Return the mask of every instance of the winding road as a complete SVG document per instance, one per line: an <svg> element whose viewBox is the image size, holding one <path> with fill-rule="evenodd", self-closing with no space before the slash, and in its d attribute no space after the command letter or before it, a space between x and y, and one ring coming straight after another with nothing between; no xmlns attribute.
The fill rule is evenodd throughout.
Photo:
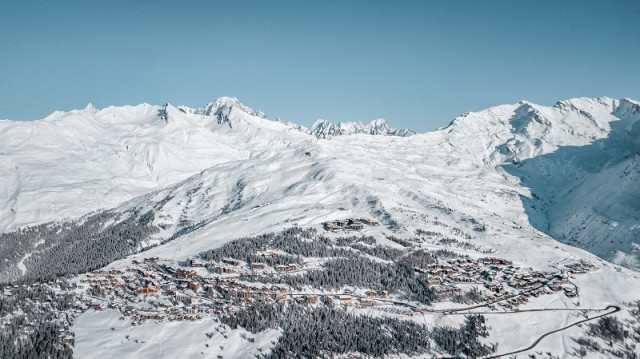
<svg viewBox="0 0 640 359"><path fill-rule="evenodd" d="M563 331L574 326L606 316L620 311L622 309L618 306L614 305L610 305L600 310L607 310L612 309L611 311L589 318L584 319L565 326L563 327L546 333L537 338L532 344L527 347L517 350L505 353L494 355L484 357L483 359L488 359L499 358L505 356L521 353L532 349L536 346L546 337L552 334Z"/></svg>

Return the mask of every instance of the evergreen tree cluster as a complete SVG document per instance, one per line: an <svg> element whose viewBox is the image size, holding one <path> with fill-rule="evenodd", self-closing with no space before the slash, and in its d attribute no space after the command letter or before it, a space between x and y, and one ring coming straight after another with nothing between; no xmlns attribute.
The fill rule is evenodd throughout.
<svg viewBox="0 0 640 359"><path fill-rule="evenodd" d="M629 310L632 315L636 321L640 322L640 300L636 300L636 301L629 303L628 302L628 306L631 308Z"/></svg>
<svg viewBox="0 0 640 359"><path fill-rule="evenodd" d="M284 331L272 351L262 358L330 358L334 355L355 352L376 357L383 357L395 354L415 355L427 352L430 348L429 331L422 325L413 322L384 317L372 317L351 315L342 310L323 306L313 307L295 304L287 305L273 305L258 303L238 312L233 316L224 316L220 320L232 328L242 327L255 334L269 328L279 328Z"/></svg>
<svg viewBox="0 0 640 359"><path fill-rule="evenodd" d="M632 320L623 322L614 316L606 316L600 318L594 323L589 323L587 329L588 337L581 337L575 340L579 346L577 353L579 357L584 357L590 352L598 353L610 357L634 359L638 359L638 352L637 343L640 343L640 327L633 327L636 322ZM631 306L630 311L632 316L636 317L640 314L637 310L640 306L640 301L626 304ZM597 338L604 340L605 344L601 345L598 340L593 338ZM628 325L631 327L624 327Z"/></svg>
<svg viewBox="0 0 640 359"><path fill-rule="evenodd" d="M417 301L429 305L436 297L435 292L429 286L424 278L415 275L413 269L398 263L381 263L362 256L355 256L347 259L342 258L327 261L322 270L310 270L301 275L287 275L281 276L277 279L266 279L270 281L279 280L295 288L300 289L304 286L310 286L314 288L331 289L339 289L345 286L353 286L381 291L382 290L406 295L408 299Z"/></svg>
<svg viewBox="0 0 640 359"><path fill-rule="evenodd" d="M445 352L456 357L476 358L485 356L495 352L497 345L488 345L480 343L479 338L487 338L488 332L485 323L485 319L483 315L474 314L466 317L464 323L461 327L456 329L452 328L441 328L443 327L434 328L432 335L434 341L439 348Z"/></svg>
<svg viewBox="0 0 640 359"><path fill-rule="evenodd" d="M27 313L30 309L30 303L37 304L48 303L57 310L62 311L70 309L75 302L76 298L72 293L55 291L45 284L37 283L28 286L0 284L0 292L4 292L5 288L10 291L12 295L0 295L0 318L12 313L21 308Z"/></svg>
<svg viewBox="0 0 640 359"><path fill-rule="evenodd" d="M261 262L271 265L294 263L302 264L302 257L349 257L354 256L353 251L343 247L336 246L332 240L326 237L316 235L316 229L304 229L293 227L277 234L271 233L233 241L215 249L209 250L201 254L202 259L213 261L220 261L225 258L233 258L250 263ZM257 254L261 252L271 251L272 250L282 251L288 255L280 254L274 257L265 257Z"/></svg>
<svg viewBox="0 0 640 359"><path fill-rule="evenodd" d="M624 328L623 324L614 316L606 316L601 318L594 324L589 324L589 335L599 337L605 340L610 341L622 341L630 335Z"/></svg>
<svg viewBox="0 0 640 359"><path fill-rule="evenodd" d="M0 266L0 280L8 281L17 277L16 268L18 261L28 253L33 253L23 262L27 270L23 277L38 280L50 280L64 275L84 273L104 266L116 260L141 250L141 242L153 234L158 232L158 228L152 225L154 215L152 211L141 214L137 212L122 214L109 211L105 211L75 221L60 223L50 223L21 229L8 233L0 234Z"/></svg>
<svg viewBox="0 0 640 359"><path fill-rule="evenodd" d="M387 260L397 260L406 255L406 251L400 249L384 246L369 246L359 243L352 243L350 247L368 255L376 257Z"/></svg>
<svg viewBox="0 0 640 359"><path fill-rule="evenodd" d="M69 343L64 343L60 335L61 330L69 330L69 324L64 311L69 311L77 300L74 294L54 290L47 284L36 283L29 286L15 285L16 286L0 285L0 291L5 294L0 295L0 317L9 320L0 329L0 358L72 358L72 349Z"/></svg>
<svg viewBox="0 0 640 359"><path fill-rule="evenodd" d="M43 322L36 329L25 336L20 335L15 332L9 331L4 331L0 332L0 358L31 358L54 359L62 359L73 358L73 352L70 346L60 341L58 337L59 329L62 327L57 322ZM15 325L12 320L11 326Z"/></svg>
<svg viewBox="0 0 640 359"><path fill-rule="evenodd" d="M473 289L460 293L446 293L440 295L439 300L449 300L456 303L468 304L479 303L483 301L487 297L476 288L471 288Z"/></svg>
<svg viewBox="0 0 640 359"><path fill-rule="evenodd" d="M423 249L419 249L410 253L401 259L400 261L402 265L408 268L426 268L428 265L436 263L437 257L432 253Z"/></svg>
<svg viewBox="0 0 640 359"><path fill-rule="evenodd" d="M437 243L439 245L451 247L455 247L467 250L480 251L481 248L478 246L468 242L458 240L458 239L447 237L443 237L438 240Z"/></svg>
<svg viewBox="0 0 640 359"><path fill-rule="evenodd" d="M444 249L439 249L430 253L436 258L446 259L453 258L463 258L467 259L471 257L465 254L460 254L450 250Z"/></svg>
<svg viewBox="0 0 640 359"><path fill-rule="evenodd" d="M410 241L406 240L393 236L389 236L386 238L394 242L403 246L404 247L410 248L414 246L414 245L415 244Z"/></svg>
<svg viewBox="0 0 640 359"><path fill-rule="evenodd" d="M350 236L348 237L338 237L336 240L336 245L339 246L350 246L356 243L361 243L369 245L375 245L376 241L374 237L370 236Z"/></svg>
<svg viewBox="0 0 640 359"><path fill-rule="evenodd" d="M42 237L42 233L49 233L54 225L50 223L28 227L21 228L9 233L0 233L0 243L3 243L0 247L0 281L8 281L17 277L21 274L16 264L28 253L31 252L38 241Z"/></svg>

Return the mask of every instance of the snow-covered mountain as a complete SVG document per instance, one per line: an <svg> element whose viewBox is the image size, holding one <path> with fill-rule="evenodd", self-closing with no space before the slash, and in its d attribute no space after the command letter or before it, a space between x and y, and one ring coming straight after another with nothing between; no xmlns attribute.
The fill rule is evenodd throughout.
<svg viewBox="0 0 640 359"><path fill-rule="evenodd" d="M640 106L635 102L628 100L616 101L603 100L595 103L560 102L554 107L565 113L581 113L585 119L593 119L593 133L586 135L597 139L584 146L560 146L555 152L519 161L505 168L511 173L521 178L523 185L531 188L533 199L525 199L532 224L560 241L587 249L601 257L632 268L640 268L640 224L640 113ZM604 114L590 116L594 107L604 102L602 109L615 118L607 124L599 123L597 119L606 118Z"/></svg>
<svg viewBox="0 0 640 359"><path fill-rule="evenodd" d="M318 143L293 125L269 120L265 114L248 108L234 98L221 98L198 109L183 107L142 105L96 109L92 104L81 110L54 113L41 121L27 122L0 121L0 151L4 160L0 163L0 190L5 203L0 208L0 228L4 230L64 217L75 217L100 208L110 208L133 198L184 180L201 171L219 166L245 166L248 160L270 161L286 156L292 148L296 154L313 153L313 157L302 155L303 162L311 162L318 156L336 156L329 151L317 149ZM404 136L414 133L407 130L393 130L383 119L366 123L341 123L334 125L321 119L305 131L317 138L334 138L327 147L371 145L372 141L388 147L389 164L402 162L413 168L426 159L421 156L412 161L391 158L412 148L433 154L436 148L442 163L466 161L471 165L481 165L500 172L502 167L520 178L524 186L530 188L533 198L523 195L526 212L534 226L557 239L586 248L603 257L633 266L638 252L638 207L632 199L638 197L637 174L639 103L629 100L579 98L560 102L550 108L526 102L498 106L479 112L466 114L454 120L448 127L399 142L390 137L340 139L332 136L358 133ZM367 156L358 155L359 161L370 161ZM388 171L381 162L379 171Z"/></svg>
<svg viewBox="0 0 640 359"><path fill-rule="evenodd" d="M218 124L226 124L231 127L232 126L231 119L233 117L240 116L242 117L247 115L264 119L268 119L266 115L260 111L256 111L242 104L237 98L229 97L221 97L214 101L207 104L201 108L197 109L193 109L183 106L179 106L178 109L185 113L192 113L205 116L216 117Z"/></svg>
<svg viewBox="0 0 640 359"><path fill-rule="evenodd" d="M307 136L281 123L268 120L258 113L242 105L236 99L222 98L200 109L190 110L184 107L158 106L143 104L136 106L110 107L100 110L90 106L82 110L54 113L42 120L30 122L0 121L0 197L4 201L0 213L0 231L64 217L74 217L101 208L109 208L144 193L170 185L216 164L245 160L265 152L287 146L288 142L310 140Z"/></svg>
<svg viewBox="0 0 640 359"><path fill-rule="evenodd" d="M246 173L236 174L237 179L253 171L248 164L257 161L275 166L275 159L289 156L327 171L333 170L331 161L324 163L317 158L335 158L332 147L367 147L367 152L355 155L365 171L371 168L372 143L384 145L386 162L377 164L378 172L388 173L391 162L417 168L421 163L437 161L445 174L452 169L449 163L461 163L488 168L499 174L502 168L521 179L521 184L531 189L531 194L523 194L526 213L533 226L559 240L588 249L604 258L635 267L639 239L637 195L638 137L638 103L631 100L595 99L582 98L559 102L550 108L526 102L511 105L503 105L459 117L444 129L398 141L393 138L414 134L407 130L393 130L383 119L367 123L341 123L336 125L320 120L303 133L293 125L269 120L265 114L248 108L234 98L221 98L198 109L183 107L142 105L96 109L92 104L81 110L54 113L43 120L31 122L0 121L0 151L4 160L0 163L0 190L5 203L0 208L0 228L4 230L65 217L75 217L100 208L111 208L133 198L187 179L201 171L226 174L234 168L246 167ZM395 135L390 137L340 139L338 135L356 133ZM410 161L400 157L406 151L422 151ZM313 137L334 139L326 145L318 144ZM304 183L289 183L293 188ZM513 190L527 190L519 186Z"/></svg>
<svg viewBox="0 0 640 359"><path fill-rule="evenodd" d="M530 188L532 194L523 196L523 202L531 224L558 240L584 248L602 257L637 269L640 257L640 227L638 222L640 218L640 184L638 177L638 154L640 150L640 104L630 99L617 100L606 98L580 98L559 102L550 108L525 102L514 105L499 106L458 118L446 129L448 143L483 161L487 167L499 165L520 178L523 186ZM475 131L478 135L475 141L468 136Z"/></svg>
<svg viewBox="0 0 640 359"><path fill-rule="evenodd" d="M326 120L317 120L310 128L306 129L306 132L319 138L326 139L334 136L358 134L381 135L407 137L416 134L412 131L407 129L400 129L398 130L391 128L385 119L377 119L367 123L357 122L340 122L336 125Z"/></svg>
<svg viewBox="0 0 640 359"><path fill-rule="evenodd" d="M639 293L626 289L640 287L637 273L607 263L580 248L608 260L637 270L639 257L640 103L628 99L582 98L563 101L549 107L526 102L498 106L456 118L449 126L430 133L418 134L393 130L382 119L366 124L331 124L319 121L307 131L300 126L274 121L231 98L221 98L200 108L144 105L58 112L32 123L0 121L0 208L2 231L7 232L22 226L57 220L59 224L37 228L38 235L25 244L21 232L11 237L21 248L2 248L6 256L3 275L17 276L36 272L52 258L64 262L69 251L79 247L88 258L94 247L84 246L76 234L91 229L99 234L87 237L92 241L105 240L100 231L120 234L119 241L109 242L110 256L92 256L101 260L123 258L128 252L119 249L146 250L144 257L156 256L176 263L233 240L299 226L323 231L322 222L344 218L369 218L381 224L361 231L379 244L393 247L410 239L424 248L455 251L473 259L489 255L513 261L518 267L549 271L581 260L598 268L583 277L570 278L581 293L577 301L568 296L534 300L533 308L568 309L536 318L532 328L560 327L573 320L570 311L632 301ZM108 344L86 334L102 329L90 327L94 320L119 330L100 332L110 346L118 346L125 330L145 338L157 328L131 330L116 324L118 312L80 321L80 352L86 355ZM530 338L513 337L514 329L497 316L492 334L507 350L528 346ZM542 342L542 347L554 353L566 350L568 341L584 331L576 327L562 334L560 340ZM150 357L156 354L151 346L140 346L135 355ZM111 262L110 268L126 268L132 257ZM439 327L451 318L419 319ZM161 332L176 333L173 323L160 322ZM277 334L271 332L261 340L266 343ZM358 133L384 136L339 136ZM130 233L142 233L129 239Z"/></svg>

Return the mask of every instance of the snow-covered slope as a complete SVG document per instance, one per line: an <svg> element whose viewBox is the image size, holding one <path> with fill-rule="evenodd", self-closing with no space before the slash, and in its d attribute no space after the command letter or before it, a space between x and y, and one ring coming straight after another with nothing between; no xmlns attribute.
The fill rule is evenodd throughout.
<svg viewBox="0 0 640 359"><path fill-rule="evenodd" d="M208 220L236 207L237 196L254 206L276 202L299 190L301 196L307 196L312 188L327 197L335 190L358 193L361 198L344 198L345 202L360 202L380 196L379 188L369 188L382 178L391 183L404 183L417 172L416 182L397 186L388 198L399 203L398 194L429 188L428 195L442 201L451 199L442 193L453 193L475 207L491 186L491 176L504 176L502 168L521 179L521 185L510 185L509 190L522 196L526 221L555 238L589 250L603 257L634 267L638 253L638 155L638 103L628 100L582 98L559 102L551 108L526 102L499 106L458 117L447 127L431 133L404 138L410 132L393 130L383 119L366 124L317 122L307 131L315 137L326 138L342 134L325 143L319 143L296 126L267 119L264 114L244 106L236 98L221 98L198 109L183 107L142 105L97 109L91 105L82 110L54 113L43 120L32 122L0 121L0 195L4 203L0 208L0 229L4 231L21 226L67 217L75 217L100 208L111 208L131 199L185 180L180 186L199 186L190 189L170 188L156 193L171 193L173 199L196 190L208 192L202 198L217 198L205 202L209 209L195 208L192 200L180 202L182 214L166 214L171 227ZM461 179L429 185L436 178L451 178L463 168L481 172L476 180L464 185L475 191L444 190ZM360 133L398 135L369 137Z"/></svg>
<svg viewBox="0 0 640 359"><path fill-rule="evenodd" d="M416 134L412 131L407 129L400 129L398 130L391 128L385 119L377 119L367 123L357 122L340 122L336 125L326 120L317 120L310 128L306 129L306 132L319 138L329 138L334 136L356 134L382 135L389 136L394 136L407 137Z"/></svg>
<svg viewBox="0 0 640 359"><path fill-rule="evenodd" d="M638 177L638 154L640 150L640 107L637 102L628 99L618 100L606 98L579 98L556 103L552 108L524 102L514 105L499 106L458 118L446 129L447 140L452 146L481 160L488 166L503 165L508 172L521 178L522 185L531 189L531 195L522 196L530 222L538 229L561 241L584 248L602 257L638 269L640 234L640 201L640 183ZM471 138L473 133L480 134Z"/></svg>
<svg viewBox="0 0 640 359"><path fill-rule="evenodd" d="M535 199L525 199L532 223L558 240L584 248L608 260L633 268L640 268L640 106L633 101L624 100L610 108L616 120L608 123L610 130L605 138L600 138L588 145L562 147L552 153L539 156L506 167L509 172L522 178L523 184L531 189ZM566 104L560 103L558 107L566 109ZM583 105L584 112L593 109Z"/></svg>
<svg viewBox="0 0 640 359"><path fill-rule="evenodd" d="M101 208L109 208L134 197L175 183L216 164L249 159L255 154L268 150L277 150L292 141L306 140L307 136L281 123L269 120L233 99L222 98L198 110L187 110L183 107L142 105L135 106L111 107L99 110L92 106L68 112L56 112L42 120L30 122L0 121L0 198L2 202L0 209L0 231L59 218L77 216Z"/></svg>
<svg viewBox="0 0 640 359"><path fill-rule="evenodd" d="M523 101L517 104L496 106L476 113L468 113L456 119L444 130L448 133L448 141L453 145L481 159L488 165L493 166L508 162L518 161L555 151L560 146L584 146L598 139L607 137L610 130L609 123L620 119L613 113L620 105L620 101L607 98L589 99L588 97L559 102L551 107L542 106Z"/></svg>
<svg viewBox="0 0 640 359"><path fill-rule="evenodd" d="M218 164L244 160L286 147L292 143L313 141L304 131L324 139L327 135L359 133L406 136L414 133L408 130L393 130L383 119L365 123L342 123L333 130L316 128L308 129L302 126L269 120L263 112L255 111L239 102L236 98L222 97L198 109L167 104L163 106L144 104L135 106L111 107L99 110L90 104L84 109L65 112L56 111L45 119L31 122L0 121L0 198L3 202L0 212L0 232L26 225L68 217L74 217L101 208L108 208L147 192L159 189L182 180L202 170Z"/></svg>

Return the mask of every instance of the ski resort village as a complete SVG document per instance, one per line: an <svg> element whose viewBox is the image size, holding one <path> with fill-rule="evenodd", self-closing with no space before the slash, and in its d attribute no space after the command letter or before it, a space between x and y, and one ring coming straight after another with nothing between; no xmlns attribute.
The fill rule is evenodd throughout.
<svg viewBox="0 0 640 359"><path fill-rule="evenodd" d="M399 305L409 310L406 314L411 315L434 310L414 301L395 295L390 296L388 290L377 291L347 286L334 291L299 291L289 285L281 284L269 284L264 281L250 282L254 278L277 278L281 274L297 273L302 276L307 271L322 270L323 261L304 258L303 263L269 266L263 262L249 263L228 257L219 262L206 262L199 259L188 259L180 266L173 266L173 262L154 257L145 258L142 262L135 260L124 271L115 269L94 271L79 281L78 289L84 289L84 307L99 310L110 308L118 309L123 315L132 317L132 325L140 324L143 320L198 320L206 316L234 315L237 310L252 305L258 300L271 304L278 302L282 304L293 303L310 305L315 304L353 306L357 308ZM570 282L569 277L589 270L591 266L581 262L567 265L557 272L546 273L523 270L506 260L487 257L476 260L463 258L437 261L422 268L412 268L415 272L423 275L437 295L471 293L481 298L486 307L492 310L517 310L520 304L527 302L529 298L561 292L568 297L577 297L577 287ZM261 254L266 258L278 258L275 252Z"/></svg>
<svg viewBox="0 0 640 359"><path fill-rule="evenodd" d="M132 327L173 322L214 323L217 328L243 326L251 331L250 321L265 314L300 310L315 311L328 310L380 318L391 317L398 323L432 323L434 319L447 316L467 318L467 324L484 328L484 313L500 314L556 311L536 305L542 297L566 298L574 309L587 323L620 308L580 309L580 289L573 280L598 268L583 260L564 263L553 271L537 271L506 259L483 255L480 251L471 256L426 245L417 238L406 240L390 237L391 246L379 246L372 237L357 234L363 227L353 225L356 219L325 222L322 226L331 239L316 229L291 228L283 232L239 239L222 246L179 261L167 258L140 256L79 276L69 283L59 280L48 284L18 285L4 288L3 301L8 302L13 298L42 296L43 301L26 301L21 308L29 313L28 318L37 318L49 310L55 334L63 345L76 345L72 322L86 313L119 312L119 320ZM431 334L440 350L452 350L447 342L462 332L440 332L436 330ZM466 351L488 355L499 349L497 343L480 344L475 337ZM585 339L578 348L585 352L600 344L591 339ZM24 336L34 331L37 322L27 322L20 327ZM420 331L405 326L406 336L420 335ZM10 315L3 318L4 327L14 326ZM482 337L485 329L475 334ZM291 346L291 341L279 344ZM387 281L394 284L379 285Z"/></svg>

